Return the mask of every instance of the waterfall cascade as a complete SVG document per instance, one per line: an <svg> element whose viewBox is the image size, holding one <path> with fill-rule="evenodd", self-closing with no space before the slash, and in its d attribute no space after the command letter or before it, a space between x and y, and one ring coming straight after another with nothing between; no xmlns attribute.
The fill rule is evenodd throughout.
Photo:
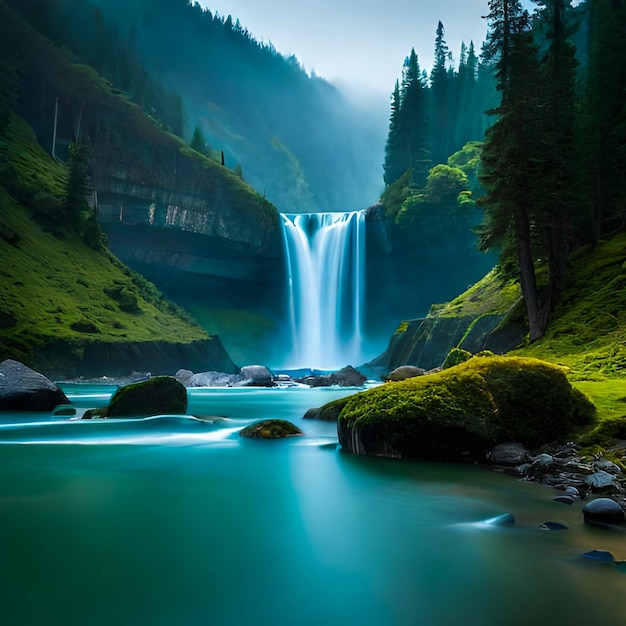
<svg viewBox="0 0 626 626"><path fill-rule="evenodd" d="M308 367L322 369L336 369L348 364L356 365L361 362L361 321L363 310L365 267L365 220L363 211L356 212L282 215L289 291L288 310L291 334L291 348L285 367L292 368Z"/></svg>

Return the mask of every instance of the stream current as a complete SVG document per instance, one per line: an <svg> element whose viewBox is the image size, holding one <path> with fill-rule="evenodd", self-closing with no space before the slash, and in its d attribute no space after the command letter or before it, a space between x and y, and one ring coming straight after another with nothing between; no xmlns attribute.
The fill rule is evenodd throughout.
<svg viewBox="0 0 626 626"><path fill-rule="evenodd" d="M189 414L227 417L210 425L179 418L160 418L147 422L68 422L40 414L3 414L0 429L0 613L3 626L101 625L262 626L348 625L371 626L497 626L626 624L626 574L613 564L591 562L577 555L595 549L609 550L619 559L626 558L626 535L583 525L580 506L554 503L555 491L473 466L358 457L338 449L335 424L300 419L305 411L355 390L290 388L286 389L189 389ZM305 430L306 436L276 441L240 439L238 431L250 422L271 417L291 420ZM64 385L66 393L78 408L105 405L114 388L88 385ZM515 515L515 526L499 526L484 522L506 512ZM547 531L537 528L545 520L565 523L569 530Z"/></svg>

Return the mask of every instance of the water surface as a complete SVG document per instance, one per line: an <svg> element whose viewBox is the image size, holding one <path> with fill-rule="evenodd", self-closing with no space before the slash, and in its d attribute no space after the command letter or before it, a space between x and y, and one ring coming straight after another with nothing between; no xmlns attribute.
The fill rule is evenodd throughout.
<svg viewBox="0 0 626 626"><path fill-rule="evenodd" d="M212 424L182 426L175 419L129 429L119 424L71 424L42 415L19 416L20 421L44 422L43 427L7 427L18 415L4 415L0 433L0 620L3 625L279 625L434 626L456 624L477 626L626 623L626 607L621 600L626 578L614 565L585 562L576 555L595 548L609 550L618 558L626 558L626 536L583 526L580 505L569 507L552 502L554 491L474 467L357 457L339 451L334 424L300 420L306 409L347 393L343 390L227 390L190 390L190 414L226 417ZM305 437L270 442L240 439L238 431L253 420L270 417L291 419L307 433ZM65 388L78 407L103 405L112 390L85 386ZM515 527L499 527L480 522L509 511L517 518ZM554 532L538 530L537 525L548 520L564 522L570 530Z"/></svg>

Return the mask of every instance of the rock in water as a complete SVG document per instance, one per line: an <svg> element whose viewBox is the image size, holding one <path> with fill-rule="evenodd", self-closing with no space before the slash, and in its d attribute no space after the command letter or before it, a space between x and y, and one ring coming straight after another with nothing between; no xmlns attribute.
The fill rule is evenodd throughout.
<svg viewBox="0 0 626 626"><path fill-rule="evenodd" d="M69 404L69 400L61 389L57 385L41 374L16 361L8 359L0 363L0 411L51 411L59 404Z"/></svg>
<svg viewBox="0 0 626 626"><path fill-rule="evenodd" d="M585 522L592 523L608 524L621 523L626 522L626 514L620 505L615 501L610 498L598 498L587 503L583 508L583 514Z"/></svg>
<svg viewBox="0 0 626 626"><path fill-rule="evenodd" d="M161 376L137 383L132 384L119 388L113 396L106 410L106 417L147 417L162 414L187 414L187 393L185 387L173 377Z"/></svg>
<svg viewBox="0 0 626 626"><path fill-rule="evenodd" d="M249 365L241 368L239 379L235 382L234 386L272 387L274 383L273 380L273 376L271 372L267 367L260 365Z"/></svg>
<svg viewBox="0 0 626 626"><path fill-rule="evenodd" d="M244 437L266 439L273 439L304 435L303 431L287 420L275 419L271 419L252 424L243 429L239 434Z"/></svg>

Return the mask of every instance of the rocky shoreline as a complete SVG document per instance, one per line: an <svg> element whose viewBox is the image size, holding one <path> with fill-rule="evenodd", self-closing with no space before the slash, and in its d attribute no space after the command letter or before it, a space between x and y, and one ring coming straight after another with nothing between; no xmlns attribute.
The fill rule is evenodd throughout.
<svg viewBox="0 0 626 626"><path fill-rule="evenodd" d="M570 442L564 445L549 444L532 453L519 443L507 443L496 446L488 456L487 467L495 471L505 473L521 480L543 484L561 492L554 499L558 502L569 505L592 496L608 496L626 510L626 476L618 465L600 456L591 460L578 454L578 448L575 443Z"/></svg>

